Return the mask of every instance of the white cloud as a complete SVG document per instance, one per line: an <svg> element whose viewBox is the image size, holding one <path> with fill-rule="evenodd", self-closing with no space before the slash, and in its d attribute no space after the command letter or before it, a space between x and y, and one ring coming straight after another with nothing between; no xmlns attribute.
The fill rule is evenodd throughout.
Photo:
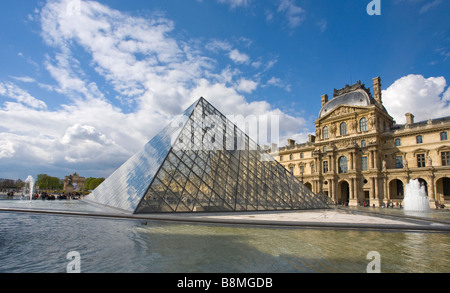
<svg viewBox="0 0 450 293"><path fill-rule="evenodd" d="M231 60L238 64L245 64L249 63L250 59L250 58L247 54L239 52L239 50L235 49L231 51L230 50L229 56Z"/></svg>
<svg viewBox="0 0 450 293"><path fill-rule="evenodd" d="M278 8L278 12L281 12L285 14L287 19L288 25L291 28L295 28L299 26L305 19L305 17L306 11L302 8L296 5L294 0L281 0Z"/></svg>
<svg viewBox="0 0 450 293"><path fill-rule="evenodd" d="M7 140L0 139L0 159L5 158L10 158L14 156L15 150L12 142Z"/></svg>
<svg viewBox="0 0 450 293"><path fill-rule="evenodd" d="M321 20L317 22L317 25L322 33L323 32L327 29L328 22L324 19Z"/></svg>
<svg viewBox="0 0 450 293"><path fill-rule="evenodd" d="M419 13L422 14L423 14L436 7L443 2L441 1L443 0L435 0L433 1L428 3L423 6L422 7Z"/></svg>
<svg viewBox="0 0 450 293"><path fill-rule="evenodd" d="M47 106L43 101L39 100L32 96L27 92L14 84L9 82L5 83L0 82L0 95L2 95L16 100L16 101L33 108L39 109L43 109L47 108Z"/></svg>
<svg viewBox="0 0 450 293"><path fill-rule="evenodd" d="M412 113L415 117L415 121L423 121L432 118L446 117L450 115L450 95L449 90L445 91L448 86L444 77L434 77L426 78L421 75L408 75L397 80L387 89L382 92L384 105L391 116L399 123L403 124L406 122L405 113Z"/></svg>
<svg viewBox="0 0 450 293"><path fill-rule="evenodd" d="M279 78L275 77L273 77L267 81L267 85L275 86L281 88L282 88L289 92L291 91L291 85L284 82Z"/></svg>
<svg viewBox="0 0 450 293"><path fill-rule="evenodd" d="M223 3L229 5L230 5L231 8L242 7L246 7L254 0L218 0L219 3Z"/></svg>
<svg viewBox="0 0 450 293"><path fill-rule="evenodd" d="M242 78L239 82L237 86L237 90L241 92L248 93L250 93L254 91L258 87L258 83L254 81Z"/></svg>
<svg viewBox="0 0 450 293"><path fill-rule="evenodd" d="M2 144L0 156L21 165L23 160L39 169L72 170L91 170L93 176L106 176L139 149L169 122L171 117L178 114L202 96L225 114L256 115L277 114L280 118L281 127L286 130L283 135L300 133L306 127L303 119L287 115L264 101L248 102L240 93L252 93L259 85L257 81L244 77L239 69L230 65L220 69L218 61L206 56L212 52L232 59L236 65L250 64L252 58L236 49L227 41L212 40L206 48L197 41L174 39L174 22L158 14L154 14L138 17L112 9L95 1L83 1L78 13L66 13L71 0L47 1L40 13L42 37L50 49L44 61L45 69L56 82L56 86L44 86L47 90L56 92L70 98L70 103L48 109L45 102L35 98L12 83L0 82L0 93L14 100L0 105L0 138L7 138L8 144ZM122 101L131 106L127 114L107 99L118 95ZM275 59L265 66L261 60L259 66L265 72L275 64ZM43 87L43 83L26 78L15 78L23 82L34 82ZM103 93L100 88L111 88L112 93ZM92 70L98 75L96 79L92 78ZM250 2L234 2L243 5Z"/></svg>

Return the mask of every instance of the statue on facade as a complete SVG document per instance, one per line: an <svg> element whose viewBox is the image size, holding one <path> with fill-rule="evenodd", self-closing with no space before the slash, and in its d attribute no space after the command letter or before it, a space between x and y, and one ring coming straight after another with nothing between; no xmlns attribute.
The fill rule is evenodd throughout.
<svg viewBox="0 0 450 293"><path fill-rule="evenodd" d="M337 128L335 124L332 124L330 128L330 132L332 136L335 136L336 134Z"/></svg>

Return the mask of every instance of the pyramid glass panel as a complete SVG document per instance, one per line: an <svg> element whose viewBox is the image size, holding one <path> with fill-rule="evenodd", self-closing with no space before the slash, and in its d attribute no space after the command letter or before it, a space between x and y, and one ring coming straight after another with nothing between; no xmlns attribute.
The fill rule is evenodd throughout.
<svg viewBox="0 0 450 293"><path fill-rule="evenodd" d="M305 187L302 183L264 151L248 136L202 97L155 137L139 152L117 170L87 198L87 200L116 208L133 213L148 213L237 211L289 210L327 208L327 204Z"/></svg>

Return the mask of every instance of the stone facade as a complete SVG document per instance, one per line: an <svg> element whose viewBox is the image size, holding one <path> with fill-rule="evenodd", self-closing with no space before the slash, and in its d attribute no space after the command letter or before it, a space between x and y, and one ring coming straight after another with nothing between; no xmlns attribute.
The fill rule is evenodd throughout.
<svg viewBox="0 0 450 293"><path fill-rule="evenodd" d="M65 176L63 189L65 193L70 193L76 191L83 191L86 179L85 177L80 177L78 173L74 173L68 176Z"/></svg>
<svg viewBox="0 0 450 293"><path fill-rule="evenodd" d="M435 204L445 204L450 207L450 126L450 116L416 123L411 113L406 113L407 123L402 125L396 124L383 105L381 94L381 78L373 78L373 94L360 82L335 91L333 98L329 100L327 94L321 97L322 107L319 117L315 122L316 135L310 135L308 143L298 144L292 140L288 140L288 145L271 154L315 193L324 193L336 203L354 206L366 204L378 206L389 203L402 203L405 185L412 179L419 179L426 187L431 206L435 208Z"/></svg>

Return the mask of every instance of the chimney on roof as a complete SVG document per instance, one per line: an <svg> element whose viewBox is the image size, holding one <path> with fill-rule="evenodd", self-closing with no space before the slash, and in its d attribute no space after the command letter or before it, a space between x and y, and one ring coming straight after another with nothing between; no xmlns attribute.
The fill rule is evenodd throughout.
<svg viewBox="0 0 450 293"><path fill-rule="evenodd" d="M414 115L410 113L406 113L405 115L406 117L406 125L410 125L414 123Z"/></svg>
<svg viewBox="0 0 450 293"><path fill-rule="evenodd" d="M322 108L328 101L328 95L324 94L326 95L322 95L321 98L321 102Z"/></svg>
<svg viewBox="0 0 450 293"><path fill-rule="evenodd" d="M376 102L377 102L381 107L383 103L382 101L381 84L381 78L379 77L375 77L377 78L373 78L373 95Z"/></svg>
<svg viewBox="0 0 450 293"><path fill-rule="evenodd" d="M294 148L295 146L295 142L297 141L290 139L288 139L288 147L290 148Z"/></svg>

